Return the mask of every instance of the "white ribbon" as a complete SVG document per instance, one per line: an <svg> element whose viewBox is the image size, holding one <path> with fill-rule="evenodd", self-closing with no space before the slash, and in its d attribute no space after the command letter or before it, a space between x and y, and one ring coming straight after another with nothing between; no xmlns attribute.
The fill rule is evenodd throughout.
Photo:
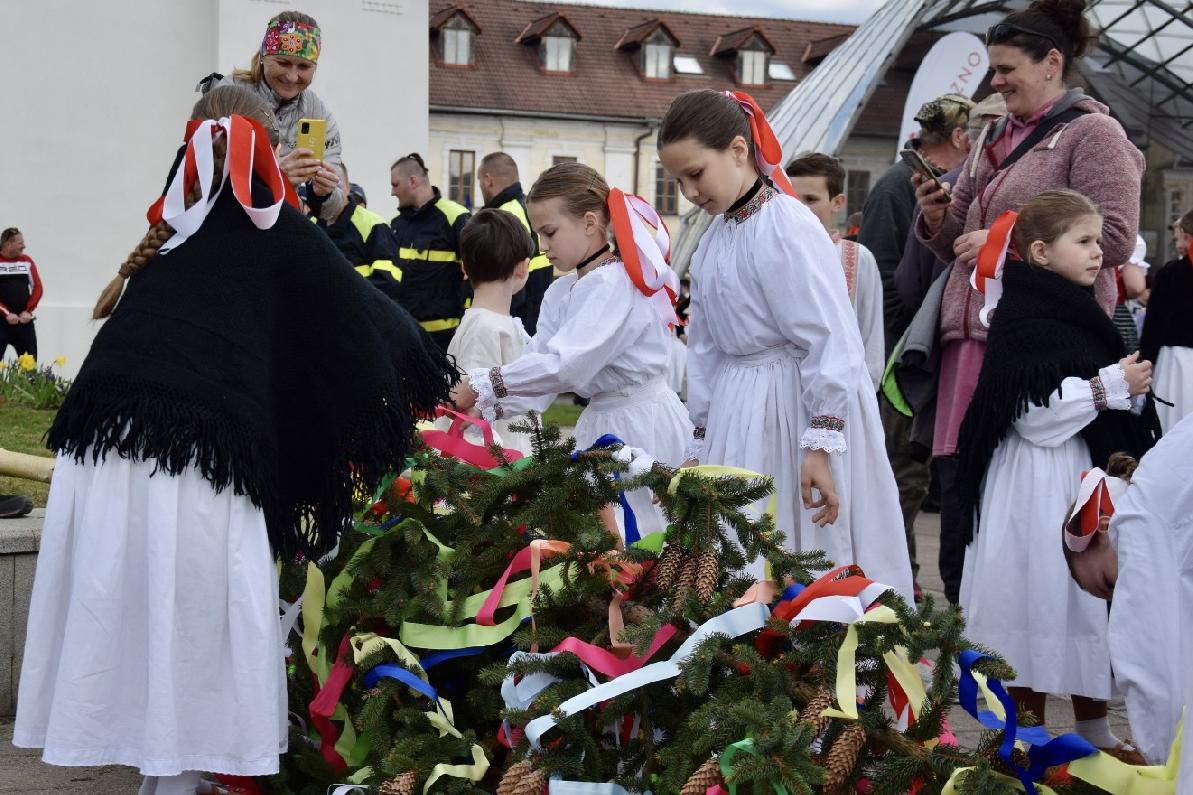
<svg viewBox="0 0 1193 795"><path fill-rule="evenodd" d="M1100 500L1100 491L1105 489L1112 506L1126 491L1129 484L1126 480L1116 477L1110 477L1101 468L1095 467L1087 472L1080 482L1079 491L1075 501L1072 519L1079 521L1080 512L1092 500ZM1087 535L1079 535L1071 533L1066 525L1064 536L1066 545L1072 552L1083 552L1092 541L1097 530Z"/></svg>
<svg viewBox="0 0 1193 795"><path fill-rule="evenodd" d="M1001 248L994 277L986 277L984 285L984 301L983 306L979 311L979 319L984 326L989 327L990 323L990 314L996 307L1003 292L1003 286L1001 280L1005 265L1006 258L1013 234L1012 232L1008 232ZM979 289L977 284L978 270L976 262L969 279L971 287L975 290Z"/></svg>
<svg viewBox="0 0 1193 795"><path fill-rule="evenodd" d="M659 316L668 324L674 324L678 322L670 296L665 288L669 288L672 294L678 295L680 291L680 279L668 264L670 249L670 235L663 220L652 206L640 197L623 193L629 219L645 285L652 293L649 297Z"/></svg>
<svg viewBox="0 0 1193 795"><path fill-rule="evenodd" d="M567 717L602 702L655 682L677 677L681 671L680 666L704 640L713 634L723 634L733 638L763 627L770 615L769 607L759 603L753 603L731 610L702 624L668 660L657 662L623 675L569 699L558 706L555 712ZM532 747L539 748L541 736L556 724L555 715L545 715L531 721L526 727L525 733Z"/></svg>
<svg viewBox="0 0 1193 795"><path fill-rule="evenodd" d="M248 122L235 124L229 116L217 120L204 120L195 130L187 148L193 149L198 181L201 189L201 198L188 208L185 203L187 194L185 156L168 187L162 209L162 219L174 229L175 233L158 251L163 254L181 245L198 231L227 183L231 157L225 157L219 180L215 180L213 142L216 128L223 129L228 137L228 150L232 151L234 134L238 142L241 135L249 135L249 166L251 174L257 131ZM277 220L284 197L264 209L241 204L249 218L258 229L269 229ZM275 159L272 165L283 180L285 180Z"/></svg>

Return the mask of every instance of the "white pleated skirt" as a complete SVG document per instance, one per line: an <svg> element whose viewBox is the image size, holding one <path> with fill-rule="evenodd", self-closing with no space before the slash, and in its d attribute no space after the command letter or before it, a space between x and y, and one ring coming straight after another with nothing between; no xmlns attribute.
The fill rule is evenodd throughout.
<svg viewBox="0 0 1193 795"><path fill-rule="evenodd" d="M1062 551L1061 528L1068 508L1075 499L1081 472L1092 466L1087 444L1077 435L1058 446L1046 448L1029 443L1012 429L993 453L982 490L981 513L974 539L966 551L959 599L966 618L966 638L998 651L1017 672L1017 678L1007 684L1049 693L1109 699L1113 693L1108 641L1108 603L1081 590L1070 576Z"/></svg>
<svg viewBox="0 0 1193 795"><path fill-rule="evenodd" d="M218 494L194 468L178 476L152 472L155 463L126 460L112 454L98 464L59 456L50 492L32 596L13 741L18 747L43 748L43 761L63 766L128 765L149 776L169 776L192 770L251 776L274 774L287 745L285 672L280 633L276 574L262 511L227 488Z"/></svg>
<svg viewBox="0 0 1193 795"><path fill-rule="evenodd" d="M840 507L836 523L820 528L810 520L815 511L804 510L800 493L800 470L804 454L799 441L810 420L801 397L804 391L799 365L801 354L794 346L781 346L749 355L727 357L714 377L706 433L704 463L740 467L773 477L777 496L776 526L785 533L789 550L824 550L835 565L858 564L869 578L890 586L912 604L912 574L895 481L887 458L882 426L870 380L866 375L850 403L845 432L847 452L829 455ZM763 573L762 561L755 561L749 571L758 577Z"/></svg>
<svg viewBox="0 0 1193 795"><path fill-rule="evenodd" d="M1154 394L1174 405L1169 406L1157 401L1156 407L1163 432L1168 432L1184 417L1193 413L1193 348L1178 346L1165 346L1160 349L1154 367L1154 379L1152 387Z"/></svg>
<svg viewBox="0 0 1193 795"><path fill-rule="evenodd" d="M574 436L577 450L587 449L602 435L613 434L629 446L642 449L662 464L678 467L684 460L684 455L692 435L692 427L687 410L665 379L660 378L639 386L593 396L577 421ZM626 494L627 501L635 514L639 531L643 536L666 528L665 516L648 489L637 489ZM619 524L625 529L618 511Z"/></svg>

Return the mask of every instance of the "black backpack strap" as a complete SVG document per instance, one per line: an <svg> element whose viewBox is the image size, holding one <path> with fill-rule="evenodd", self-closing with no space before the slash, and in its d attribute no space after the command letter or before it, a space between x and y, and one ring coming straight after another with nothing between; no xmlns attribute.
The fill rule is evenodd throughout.
<svg viewBox="0 0 1193 795"><path fill-rule="evenodd" d="M1069 122L1085 114L1085 112L1073 106L1055 115L1044 119L1037 126L998 166L996 170L999 171L1007 169L1048 136L1058 126Z"/></svg>

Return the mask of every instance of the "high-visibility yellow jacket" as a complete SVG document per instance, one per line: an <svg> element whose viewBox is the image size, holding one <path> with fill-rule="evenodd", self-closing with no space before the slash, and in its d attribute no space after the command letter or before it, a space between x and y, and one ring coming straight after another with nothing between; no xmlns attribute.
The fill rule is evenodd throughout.
<svg viewBox="0 0 1193 795"><path fill-rule="evenodd" d="M320 217L317 222L343 255L358 272L388 294L396 298L401 282L402 273L395 261L398 257L398 245L389 224L379 215L358 204L355 198L349 197L347 207L333 223L329 224Z"/></svg>
<svg viewBox="0 0 1193 795"><path fill-rule="evenodd" d="M433 200L419 208L403 208L389 223L398 243L398 254L395 266L400 272L400 287L396 292L397 299L420 323L428 332L448 331L459 325L468 293L463 273L459 264L458 243L460 232L471 216L465 207L441 196L439 189L435 187Z"/></svg>
<svg viewBox="0 0 1193 795"><path fill-rule="evenodd" d="M486 208L495 208L510 213L519 219L530 233L536 251L540 252L530 260L530 275L525 287L514 296L511 307L511 313L522 320L525 329L529 335L535 335L541 301L554 276L552 267L546 255L541 253L538 237L529 222L524 195L520 183L515 182L490 199L485 205Z"/></svg>

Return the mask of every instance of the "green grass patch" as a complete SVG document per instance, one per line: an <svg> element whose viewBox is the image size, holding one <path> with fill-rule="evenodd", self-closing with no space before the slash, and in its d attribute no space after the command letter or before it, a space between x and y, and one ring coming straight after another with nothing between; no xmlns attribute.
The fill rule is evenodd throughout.
<svg viewBox="0 0 1193 795"><path fill-rule="evenodd" d="M54 410L39 410L5 403L0 405L0 447L12 451L47 457L51 455L43 444L43 438L55 415ZM49 488L48 484L23 479L0 477L0 494L22 494L31 498L37 507L45 507Z"/></svg>
<svg viewBox="0 0 1193 795"><path fill-rule="evenodd" d="M571 428L575 426L578 418L583 409L579 406L569 402L557 401L542 415L542 422L554 424L562 428Z"/></svg>

